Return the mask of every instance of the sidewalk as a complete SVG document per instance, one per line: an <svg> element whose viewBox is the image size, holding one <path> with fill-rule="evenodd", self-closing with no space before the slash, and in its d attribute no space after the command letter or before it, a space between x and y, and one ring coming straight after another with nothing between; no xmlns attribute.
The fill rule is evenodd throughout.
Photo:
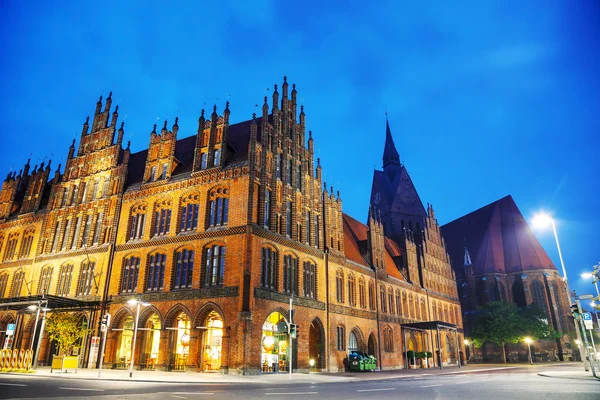
<svg viewBox="0 0 600 400"><path fill-rule="evenodd" d="M133 377L129 378L129 370L120 370L102 369L100 378L98 378L98 369L80 369L76 372L61 373L56 371L51 373L49 367L41 367L33 374L6 373L27 376L66 379L121 381L175 383L231 384L250 383L286 384L293 383L328 383L357 382L369 380L384 380L421 377L436 375L482 372L503 369L523 368L523 365L481 364L460 367L446 367L442 370L434 368L426 369L408 369L359 373L342 372L336 373L325 372L293 373L290 381L289 374L234 375L230 374L185 372L145 371L133 371Z"/></svg>
<svg viewBox="0 0 600 400"><path fill-rule="evenodd" d="M593 380L600 380L600 367L599 369L596 363L596 374L598 378L594 377L591 370L585 371L582 363L568 363L571 364L571 368L563 369L551 369L545 370L538 372L539 376L554 378L570 379Z"/></svg>

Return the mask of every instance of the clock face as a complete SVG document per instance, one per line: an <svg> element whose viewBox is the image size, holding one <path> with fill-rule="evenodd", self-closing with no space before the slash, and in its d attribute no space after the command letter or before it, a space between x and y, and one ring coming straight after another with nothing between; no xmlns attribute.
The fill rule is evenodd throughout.
<svg viewBox="0 0 600 400"><path fill-rule="evenodd" d="M379 192L377 192L374 197L374 203L378 205L381 200L381 196Z"/></svg>

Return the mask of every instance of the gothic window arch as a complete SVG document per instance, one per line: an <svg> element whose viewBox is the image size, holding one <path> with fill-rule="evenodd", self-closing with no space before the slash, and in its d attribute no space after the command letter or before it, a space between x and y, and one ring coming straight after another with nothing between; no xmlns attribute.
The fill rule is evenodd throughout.
<svg viewBox="0 0 600 400"><path fill-rule="evenodd" d="M366 298L366 290L365 281L363 277L359 277L359 298L360 306L361 308L365 308L367 307Z"/></svg>
<svg viewBox="0 0 600 400"><path fill-rule="evenodd" d="M194 268L195 251L192 249L184 248L176 251L175 256L175 263L173 271L172 284L172 289L178 289L191 288Z"/></svg>
<svg viewBox="0 0 600 400"><path fill-rule="evenodd" d="M3 260L5 261L14 259L14 258L16 251L18 241L20 236L20 232L14 232L9 235L8 238L5 251Z"/></svg>
<svg viewBox="0 0 600 400"><path fill-rule="evenodd" d="M273 290L277 290L277 278L278 254L276 250L270 247L262 247L261 268L261 287Z"/></svg>
<svg viewBox="0 0 600 400"><path fill-rule="evenodd" d="M88 296L91 294L94 283L94 279L95 261L88 259L82 263L80 270L79 279L76 292L76 296Z"/></svg>
<svg viewBox="0 0 600 400"><path fill-rule="evenodd" d="M164 286L164 278L166 266L166 254L161 252L155 252L148 257L148 261L146 277L146 291L159 291L163 290Z"/></svg>
<svg viewBox="0 0 600 400"><path fill-rule="evenodd" d="M121 293L135 293L137 289L138 279L139 275L140 261L140 256L133 255L128 257L124 260L122 273L121 286Z"/></svg>
<svg viewBox="0 0 600 400"><path fill-rule="evenodd" d="M386 313L387 311L386 292L384 285L380 285L380 304L381 312Z"/></svg>
<svg viewBox="0 0 600 400"><path fill-rule="evenodd" d="M25 257L29 257L34 237L35 232L35 228L29 228L25 230L21 246L20 255L21 258Z"/></svg>
<svg viewBox="0 0 600 400"><path fill-rule="evenodd" d="M372 281L370 281L369 284L369 306L371 310L375 310L376 308L376 302L375 283Z"/></svg>
<svg viewBox="0 0 600 400"><path fill-rule="evenodd" d="M409 301L409 307L410 317L414 319L415 317L415 312L413 295L414 294L410 293L408 303Z"/></svg>
<svg viewBox="0 0 600 400"><path fill-rule="evenodd" d="M40 276L38 287L38 294L48 294L49 292L51 281L53 271L53 267L51 266L47 266L42 269ZM0 296L1 298L1 294L0 292Z"/></svg>
<svg viewBox="0 0 600 400"><path fill-rule="evenodd" d="M9 297L20 297L22 289L23 283L25 280L25 272L21 269L14 274L11 292L11 296Z"/></svg>
<svg viewBox="0 0 600 400"><path fill-rule="evenodd" d="M180 215L179 232L193 231L197 229L199 210L200 197L198 194L190 194L182 199L181 202Z"/></svg>
<svg viewBox="0 0 600 400"><path fill-rule="evenodd" d="M346 345L345 330L344 326L339 326L336 328L337 334L337 350L342 351L346 350Z"/></svg>
<svg viewBox="0 0 600 400"><path fill-rule="evenodd" d="M304 296L315 299L317 298L316 290L317 286L317 275L316 266L313 262L309 261L304 261L304 279L303 284L304 292Z"/></svg>
<svg viewBox="0 0 600 400"><path fill-rule="evenodd" d="M163 236L168 234L170 229L171 219L172 209L171 211L172 204L172 200L168 199L158 201L154 204L153 231L153 236Z"/></svg>
<svg viewBox="0 0 600 400"><path fill-rule="evenodd" d="M298 258L292 255L288 254L284 255L283 262L284 260L283 269L283 291L287 293L298 293L298 281L297 277L298 271Z"/></svg>
<svg viewBox="0 0 600 400"><path fill-rule="evenodd" d="M336 270L336 301L340 303L344 303L344 277L343 273L341 269Z"/></svg>
<svg viewBox="0 0 600 400"><path fill-rule="evenodd" d="M350 306L356 306L356 283L355 278L353 274L350 274L348 278L348 299Z"/></svg>
<svg viewBox="0 0 600 400"><path fill-rule="evenodd" d="M383 333L384 339L384 351L387 352L393 352L394 350L394 345L393 347L394 342L393 337L393 331L391 327L387 325L384 329Z"/></svg>
<svg viewBox="0 0 600 400"><path fill-rule="evenodd" d="M402 315L406 318L410 317L409 316L408 305L407 295L405 291L402 291Z"/></svg>
<svg viewBox="0 0 600 400"><path fill-rule="evenodd" d="M432 305L432 312L434 320L439 320L437 309L437 306L435 302L433 302Z"/></svg>
<svg viewBox="0 0 600 400"><path fill-rule="evenodd" d="M208 204L207 211L208 209L207 228L226 226L228 221L229 190L230 189L219 187L211 190L208 195Z"/></svg>
<svg viewBox="0 0 600 400"><path fill-rule="evenodd" d="M65 264L61 266L59 273L59 279L56 294L59 296L68 296L70 291L70 286L72 278L73 268L73 264Z"/></svg>
<svg viewBox="0 0 600 400"><path fill-rule="evenodd" d="M9 275L8 273L4 273L0 274L0 298L3 298L5 295L6 289L8 285L8 281Z"/></svg>
<svg viewBox="0 0 600 400"><path fill-rule="evenodd" d="M427 315L425 301L422 297L420 300L421 315L421 319L426 321L427 320L429 319Z"/></svg>
<svg viewBox="0 0 600 400"><path fill-rule="evenodd" d="M546 314L546 297L544 291L544 285L538 280L536 279L531 282L532 299L534 304L541 310Z"/></svg>
<svg viewBox="0 0 600 400"><path fill-rule="evenodd" d="M396 289L395 293L396 303L396 314L398 315L402 315L402 311L401 306L402 308L400 290L398 289Z"/></svg>
<svg viewBox="0 0 600 400"><path fill-rule="evenodd" d="M135 240L143 238L143 234L145 222L145 218L147 210L147 206L144 204L137 204L131 208L130 212L129 223L129 240Z"/></svg>

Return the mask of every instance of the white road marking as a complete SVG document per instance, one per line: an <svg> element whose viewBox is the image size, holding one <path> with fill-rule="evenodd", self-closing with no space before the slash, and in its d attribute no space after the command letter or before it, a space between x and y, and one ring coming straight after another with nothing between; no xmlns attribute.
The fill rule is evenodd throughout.
<svg viewBox="0 0 600 400"><path fill-rule="evenodd" d="M435 385L430 385L420 386L421 388L430 387L438 387L443 385L440 384L433 384Z"/></svg>
<svg viewBox="0 0 600 400"><path fill-rule="evenodd" d="M103 392L106 390L100 389L82 388L64 387L59 387L59 389L67 390L71 390L88 391L92 391Z"/></svg>
<svg viewBox="0 0 600 400"><path fill-rule="evenodd" d="M0 383L0 385L9 386L15 386L24 387L27 385L23 384L9 383Z"/></svg>
<svg viewBox="0 0 600 400"><path fill-rule="evenodd" d="M173 395L177 394L182 395L213 395L216 393L212 392L159 392L157 393L164 394L168 394Z"/></svg>
<svg viewBox="0 0 600 400"><path fill-rule="evenodd" d="M459 382L456 382L456 384L460 384L469 383L472 381L463 381Z"/></svg>
<svg viewBox="0 0 600 400"><path fill-rule="evenodd" d="M359 392L364 392L381 391L387 391L396 390L396 388L379 388L377 389L360 389L356 391Z"/></svg>
<svg viewBox="0 0 600 400"><path fill-rule="evenodd" d="M265 395L304 395L309 395L318 394L318 392L290 392L288 393L265 393Z"/></svg>
<svg viewBox="0 0 600 400"><path fill-rule="evenodd" d="M173 395L170 396L172 397L182 399L186 399L186 397L179 396Z"/></svg>

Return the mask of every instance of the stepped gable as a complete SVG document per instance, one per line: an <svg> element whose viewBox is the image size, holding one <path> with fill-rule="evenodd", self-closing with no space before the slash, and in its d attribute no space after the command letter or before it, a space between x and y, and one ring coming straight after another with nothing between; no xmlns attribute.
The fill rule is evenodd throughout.
<svg viewBox="0 0 600 400"><path fill-rule="evenodd" d="M557 269L554 265L534 235L511 196L509 195L481 208L443 226L442 230L451 259L455 261L454 268L458 277L464 277L464 270L461 265L457 265L457 260L463 260L465 246L473 258L473 274L496 273L509 273L517 271L525 271L533 269Z"/></svg>
<svg viewBox="0 0 600 400"><path fill-rule="evenodd" d="M229 126L227 140L228 154L225 167L236 163L248 161L248 149L252 120L247 120ZM197 135L195 133L191 136L176 140L175 155L181 163L175 170L172 175L173 176L191 172L193 167L194 153ZM128 187L133 185L142 183L148 149L131 154L130 158L127 182ZM258 133L257 140L260 141L261 137L262 117L256 119ZM272 122L271 114L268 121Z"/></svg>
<svg viewBox="0 0 600 400"><path fill-rule="evenodd" d="M344 249L346 258L357 263L364 265L368 265L367 256L367 238L368 226L360 222L344 213L343 215L344 227ZM395 258L402 256L400 249L392 240L386 237L385 244L386 251L385 258L386 274L402 281L407 281L398 269L395 262Z"/></svg>

